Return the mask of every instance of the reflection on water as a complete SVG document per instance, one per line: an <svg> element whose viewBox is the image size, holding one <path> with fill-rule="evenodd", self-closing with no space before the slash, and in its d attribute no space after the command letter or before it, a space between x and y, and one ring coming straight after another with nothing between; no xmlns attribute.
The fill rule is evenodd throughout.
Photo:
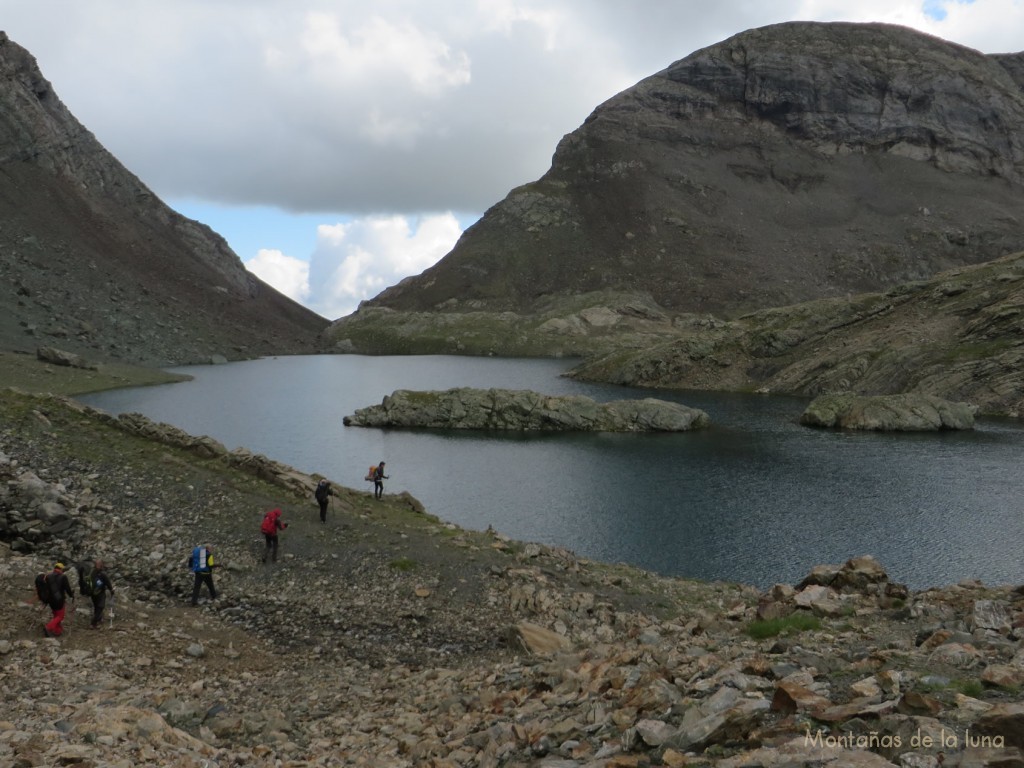
<svg viewBox="0 0 1024 768"><path fill-rule="evenodd" d="M408 490L438 516L474 530L490 526L513 538L564 546L593 559L628 562L666 574L741 581L762 586L800 580L813 565L870 553L880 559L892 578L917 588L975 578L991 583L1024 583L1020 553L1024 541L1023 484L1018 466L1024 444L1024 430L1013 421L984 421L972 432L912 434L843 433L802 428L796 421L806 402L802 399L728 394L651 392L585 384L558 377L569 365L558 361L431 357L306 356L177 369L196 376L188 383L83 396L81 400L113 412L136 411L194 433L211 435L231 447L243 446L308 471L320 472L345 485L363 489L366 466L386 459L391 477L387 492ZM456 386L528 388L550 394L586 394L600 400L654 395L704 409L715 425L704 431L673 435L521 435L345 428L341 418L397 389L444 389Z"/></svg>

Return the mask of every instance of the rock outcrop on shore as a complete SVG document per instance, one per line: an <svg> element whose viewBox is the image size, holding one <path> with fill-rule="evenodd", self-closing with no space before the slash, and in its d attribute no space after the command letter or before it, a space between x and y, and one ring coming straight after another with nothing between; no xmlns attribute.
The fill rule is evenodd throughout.
<svg viewBox="0 0 1024 768"><path fill-rule="evenodd" d="M705 412L679 404L651 398L600 403L586 396L549 396L526 390L455 388L444 391L397 390L383 399L381 405L359 409L352 415L344 417L344 425L349 426L531 431L677 432L709 426L710 420Z"/></svg>
<svg viewBox="0 0 1024 768"><path fill-rule="evenodd" d="M878 431L928 431L973 429L975 408L967 403L949 401L936 397L917 393L892 395L864 396L843 393L820 396L810 403L800 417L800 423L809 426Z"/></svg>
<svg viewBox="0 0 1024 768"><path fill-rule="evenodd" d="M764 591L738 585L697 583L579 559L566 550L460 530L414 510L407 497L385 497L384 503L340 486L326 526L320 523L312 499L292 492L296 469L261 477L225 463L206 442L137 421L131 429L66 401L0 392L0 509L22 504L21 484L34 484L64 505L73 524L22 554L0 544L0 682L6 694L0 717L0 763L14 765L388 766L396 768L637 768L648 766L741 768L1002 767L1024 764L1024 589L968 583L916 592L891 581L882 565L868 556L813 569L798 585L778 584ZM32 602L32 576L58 559L73 562L87 554L107 559L117 591L114 613L98 632L85 630L87 605L79 605L61 639L45 639L39 629L46 612ZM215 574L221 597L194 610L186 606L191 580L182 560L197 541L215 541L222 567ZM258 518L271 502L291 518L278 564L259 564Z"/></svg>

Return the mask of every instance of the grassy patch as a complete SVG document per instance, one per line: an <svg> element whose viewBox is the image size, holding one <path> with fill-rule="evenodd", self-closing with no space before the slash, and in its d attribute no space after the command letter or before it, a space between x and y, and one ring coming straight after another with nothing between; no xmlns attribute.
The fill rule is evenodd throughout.
<svg viewBox="0 0 1024 768"><path fill-rule="evenodd" d="M951 682L951 687L963 695L974 698L978 698L982 696L984 692L984 687L981 681L976 679L959 679Z"/></svg>
<svg viewBox="0 0 1024 768"><path fill-rule="evenodd" d="M804 613L795 613L782 618L751 622L745 630L748 635L755 639L764 639L782 634L792 634L804 631L820 629L820 621L817 617Z"/></svg>
<svg viewBox="0 0 1024 768"><path fill-rule="evenodd" d="M169 373L155 368L148 368L123 364L100 364L97 370L88 370L48 364L38 360L35 356L8 352L0 352L0 389L10 387L33 393L50 393L60 395L74 395L125 387L154 385L190 380L189 376Z"/></svg>
<svg viewBox="0 0 1024 768"><path fill-rule="evenodd" d="M992 340L959 345L949 350L942 356L941 361L947 363L987 359L998 355L1016 345L1016 340L1009 338Z"/></svg>
<svg viewBox="0 0 1024 768"><path fill-rule="evenodd" d="M983 683L977 679L962 679L921 683L917 683L916 690L925 693L940 693L946 691L953 691L974 698L978 698L982 696L985 690Z"/></svg>
<svg viewBox="0 0 1024 768"><path fill-rule="evenodd" d="M413 570L416 566L416 561L406 557L402 557L391 561L388 566L395 570L403 572L407 572Z"/></svg>

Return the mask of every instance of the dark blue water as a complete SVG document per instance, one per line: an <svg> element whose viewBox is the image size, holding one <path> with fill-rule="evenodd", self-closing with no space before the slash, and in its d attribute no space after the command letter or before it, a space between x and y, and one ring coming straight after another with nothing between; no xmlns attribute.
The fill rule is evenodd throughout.
<svg viewBox="0 0 1024 768"><path fill-rule="evenodd" d="M566 361L431 357L308 356L174 369L195 376L194 382L84 396L79 399L114 413L135 411L194 433L211 435L231 448L243 446L309 472L320 472L345 485L370 490L362 479L369 465L385 459L391 477L386 492L410 491L434 514L470 529L492 528L515 539L568 547L586 558L626 562L665 574L740 581L760 586L800 580L816 563L839 563L852 556L873 554L894 579L918 588L976 578L991 584L1024 583L1024 476L1019 469L1024 450L1024 428L1015 421L982 421L973 432L912 434L845 433L804 428L796 422L806 403L803 399L749 395L654 392L585 384L561 378ZM674 435L571 434L530 436L471 432L381 430L343 427L342 418L398 389L444 389L456 386L523 388L550 394L580 393L602 400L652 395L705 409L715 425L708 430Z"/></svg>

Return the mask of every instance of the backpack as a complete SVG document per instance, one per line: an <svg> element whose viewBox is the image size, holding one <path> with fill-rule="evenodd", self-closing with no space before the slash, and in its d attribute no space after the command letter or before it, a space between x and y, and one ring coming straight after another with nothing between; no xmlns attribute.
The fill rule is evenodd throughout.
<svg viewBox="0 0 1024 768"><path fill-rule="evenodd" d="M94 594L95 576L95 570L94 566L89 566L82 564L75 567L78 574L78 584L80 593L84 596L91 596Z"/></svg>
<svg viewBox="0 0 1024 768"><path fill-rule="evenodd" d="M35 578L35 588L38 599L43 603L50 605L52 597L49 582L47 578L48 573L39 573Z"/></svg>
<svg viewBox="0 0 1024 768"><path fill-rule="evenodd" d="M264 517L261 526L261 532L266 535L275 535L278 529L276 523L277 519L280 514L279 510L275 509L267 512Z"/></svg>
<svg viewBox="0 0 1024 768"><path fill-rule="evenodd" d="M370 465L367 475L364 479L367 481L375 481L375 473L377 468L376 465Z"/></svg>
<svg viewBox="0 0 1024 768"><path fill-rule="evenodd" d="M323 502L328 498L329 492L329 484L322 482L317 486L315 493L315 497L318 502Z"/></svg>
<svg viewBox="0 0 1024 768"><path fill-rule="evenodd" d="M193 550L189 563L192 571L197 572L207 571L208 552L205 547L200 546L196 546Z"/></svg>

